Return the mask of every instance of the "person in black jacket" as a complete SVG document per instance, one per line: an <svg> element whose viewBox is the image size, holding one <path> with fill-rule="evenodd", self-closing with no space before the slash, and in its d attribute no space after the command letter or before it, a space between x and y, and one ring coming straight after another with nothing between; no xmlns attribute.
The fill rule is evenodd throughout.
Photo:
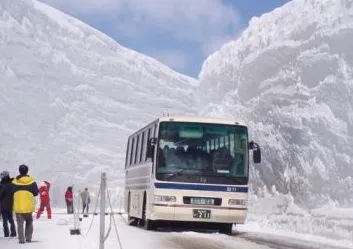
<svg viewBox="0 0 353 249"><path fill-rule="evenodd" d="M16 229L13 217L13 190L11 182L14 179L10 178L8 171L3 171L0 175L1 179L0 196L1 210L1 214L3 221L3 225L4 237L16 237ZM10 223L10 231L9 228L8 223L9 225Z"/></svg>

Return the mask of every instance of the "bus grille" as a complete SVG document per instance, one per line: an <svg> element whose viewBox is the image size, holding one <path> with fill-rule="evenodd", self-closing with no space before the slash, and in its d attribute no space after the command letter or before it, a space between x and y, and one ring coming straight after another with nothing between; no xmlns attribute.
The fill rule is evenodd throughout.
<svg viewBox="0 0 353 249"><path fill-rule="evenodd" d="M220 206L222 203L222 198L204 197L198 197L188 196L184 196L183 198L183 202L184 204L199 205L206 205L210 206L211 205Z"/></svg>

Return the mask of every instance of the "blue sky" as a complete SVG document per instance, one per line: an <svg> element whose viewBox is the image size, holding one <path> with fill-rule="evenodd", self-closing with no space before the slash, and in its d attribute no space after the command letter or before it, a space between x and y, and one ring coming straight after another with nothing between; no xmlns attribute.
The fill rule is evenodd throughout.
<svg viewBox="0 0 353 249"><path fill-rule="evenodd" d="M124 46L155 58L177 71L193 77L197 77L203 62L210 54L218 49L227 42L236 38L247 25L252 16L258 16L284 4L290 0L41 0L81 20L108 35Z"/></svg>

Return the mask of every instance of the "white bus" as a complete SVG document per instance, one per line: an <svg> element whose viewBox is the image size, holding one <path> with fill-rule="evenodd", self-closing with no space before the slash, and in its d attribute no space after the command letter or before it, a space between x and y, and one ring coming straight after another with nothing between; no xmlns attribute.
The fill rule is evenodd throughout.
<svg viewBox="0 0 353 249"><path fill-rule="evenodd" d="M239 224L244 223L247 211L249 169L249 150L253 150L253 161L258 164L261 160L261 154L259 146L253 142L249 142L247 126L239 122L212 118L184 117L174 116L176 117L161 117L129 136L127 144L125 168L126 177L125 186L125 209L128 215L129 224L143 226L148 230L154 230L160 224L165 223L172 224L172 222L191 225L195 224L217 229L223 234L231 234L233 224Z"/></svg>

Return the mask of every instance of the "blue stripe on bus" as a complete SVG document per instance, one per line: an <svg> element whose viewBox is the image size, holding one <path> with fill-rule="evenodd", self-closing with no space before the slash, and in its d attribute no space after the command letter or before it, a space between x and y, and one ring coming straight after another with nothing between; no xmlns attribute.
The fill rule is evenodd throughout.
<svg viewBox="0 0 353 249"><path fill-rule="evenodd" d="M211 185L191 184L170 183L166 183L156 182L155 185L156 188L171 189L193 190L208 191L230 192L236 192L247 193L248 191L248 187L241 187L218 185Z"/></svg>

